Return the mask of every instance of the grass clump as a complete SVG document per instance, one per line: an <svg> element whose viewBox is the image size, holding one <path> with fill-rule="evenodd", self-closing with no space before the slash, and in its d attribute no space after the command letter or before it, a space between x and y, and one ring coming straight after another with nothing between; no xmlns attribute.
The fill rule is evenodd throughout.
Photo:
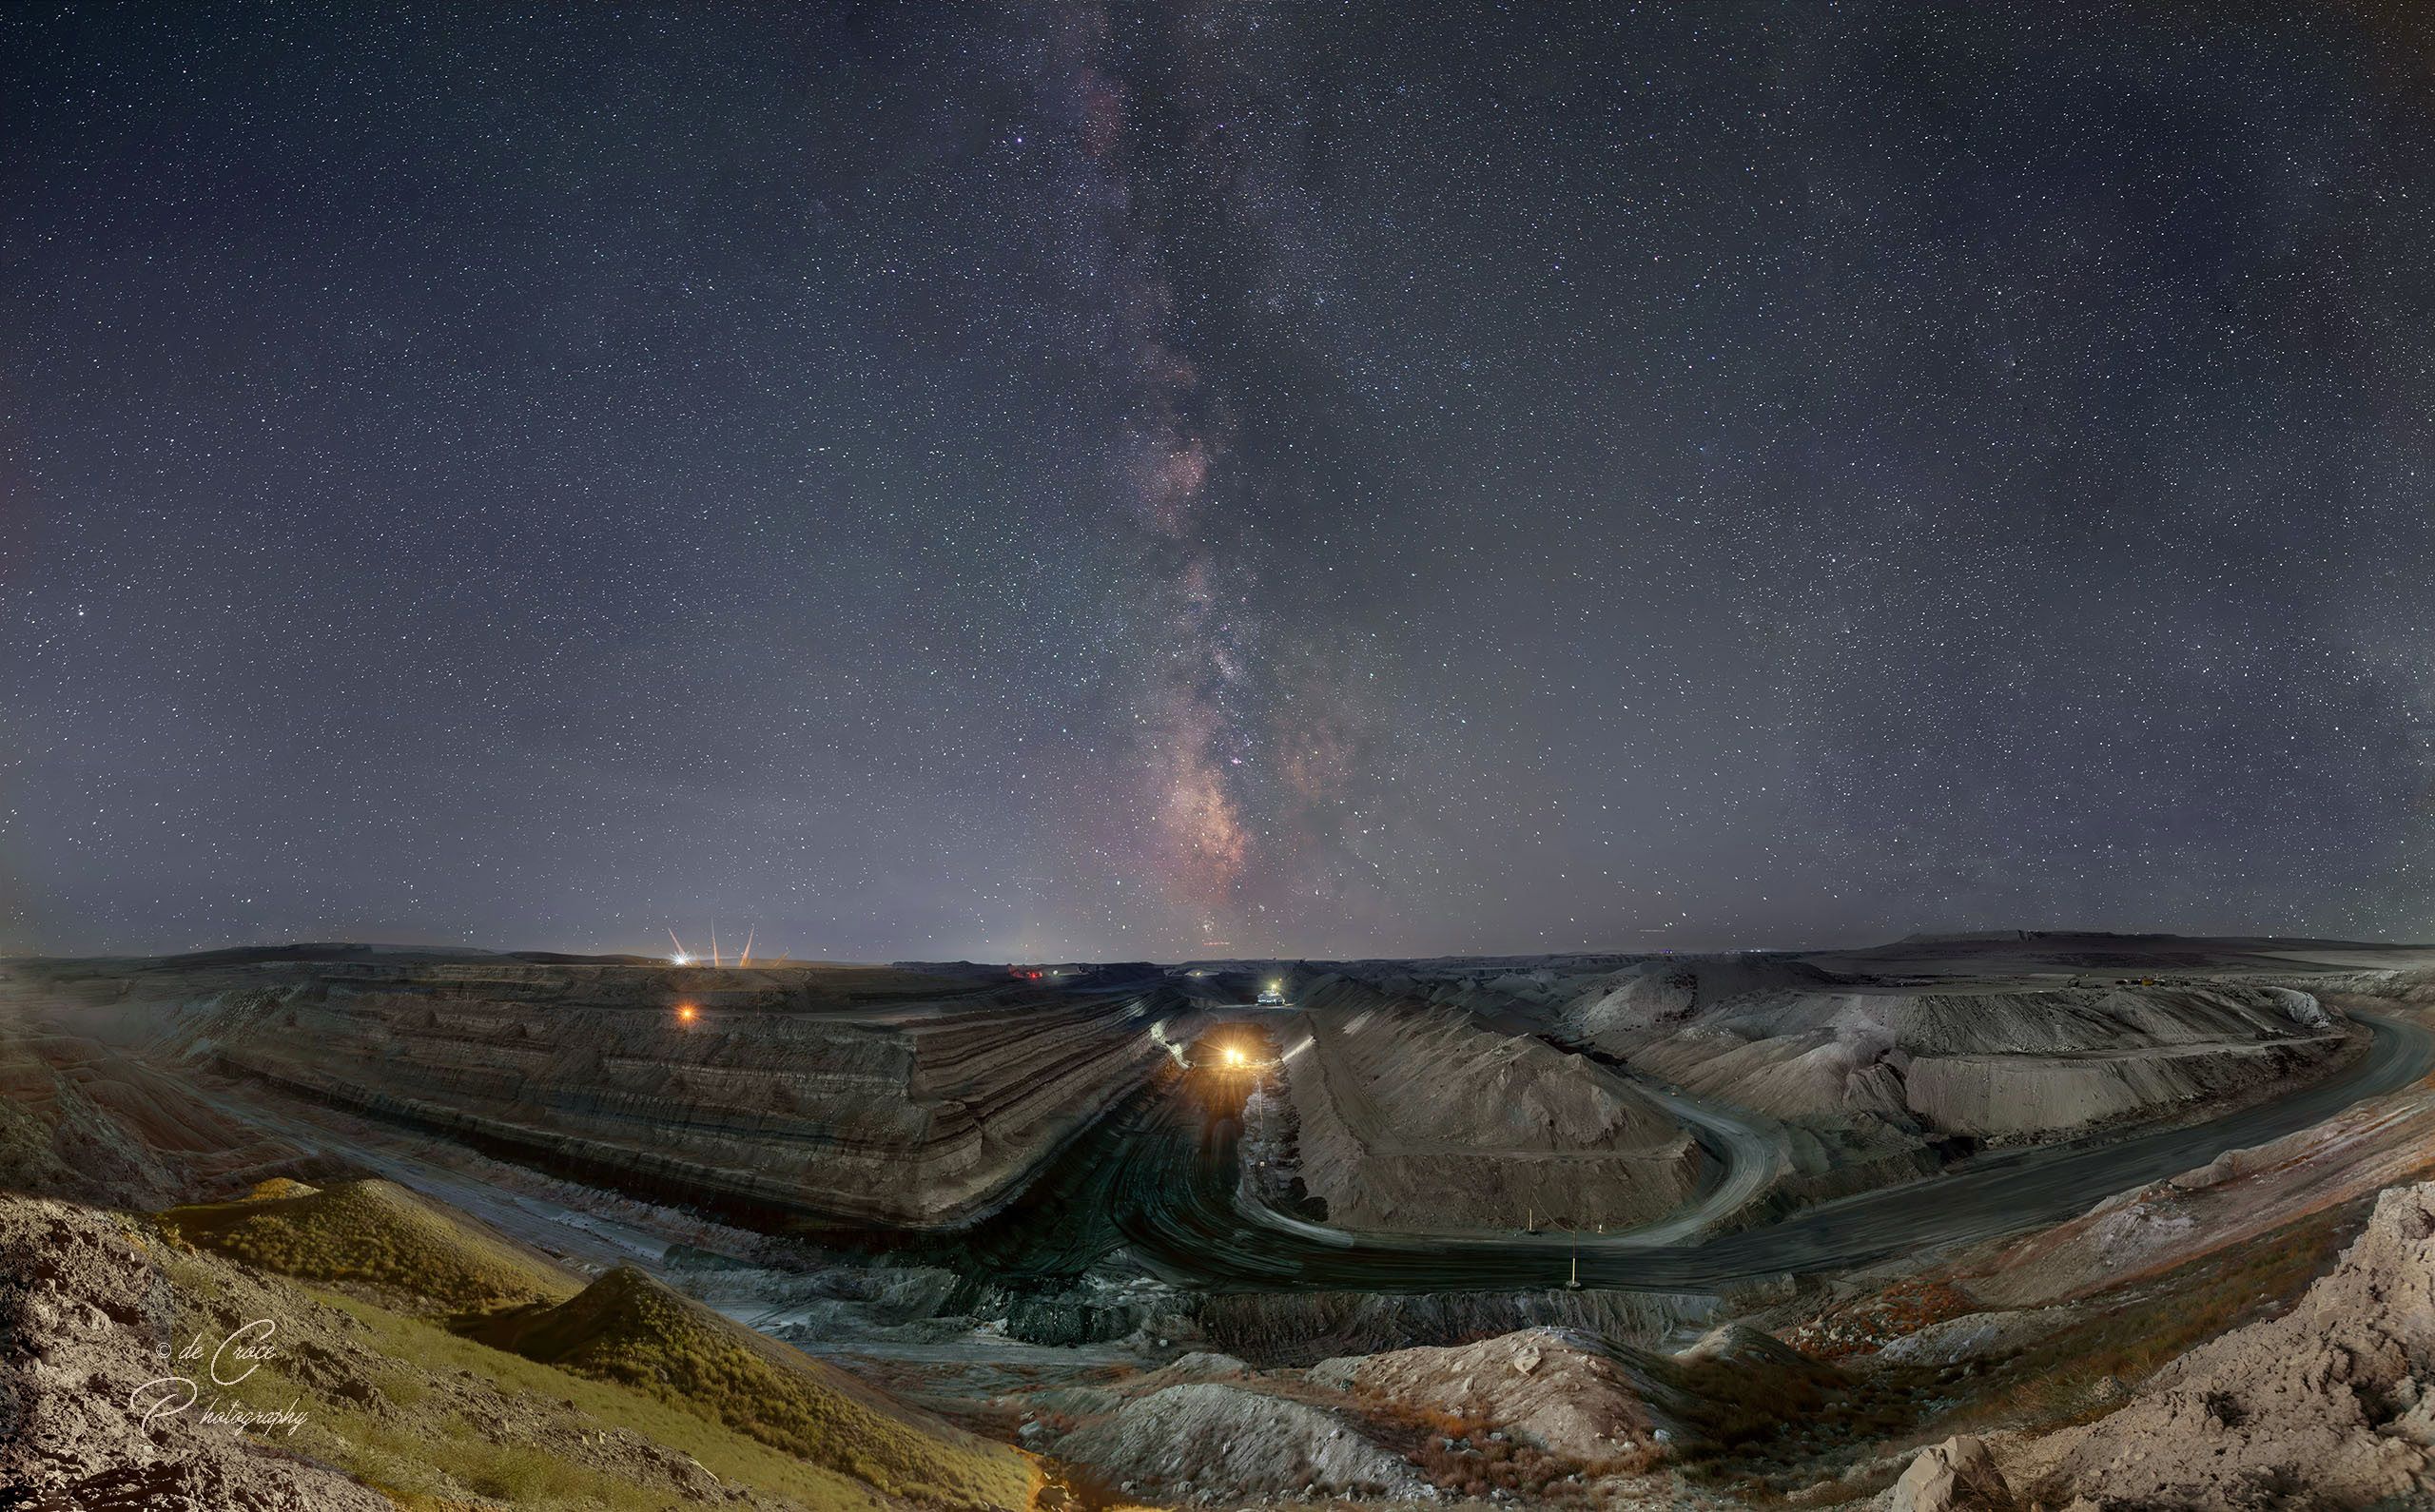
<svg viewBox="0 0 2435 1512"><path fill-rule="evenodd" d="M271 1182L244 1201L174 1208L158 1215L161 1226L187 1243L302 1280L369 1286L407 1295L446 1311L477 1311L565 1299L581 1288L578 1277L388 1182L369 1178L318 1190L292 1182Z"/></svg>
<svg viewBox="0 0 2435 1512"><path fill-rule="evenodd" d="M1030 1496L1031 1470L1014 1450L980 1442L942 1422L920 1422L911 1411L794 1350L736 1325L632 1268L620 1267L565 1303L526 1308L487 1319L471 1331L483 1342L570 1372L639 1389L789 1453L867 1483L888 1495L944 1506L1023 1506Z"/></svg>
<svg viewBox="0 0 2435 1512"><path fill-rule="evenodd" d="M947 1509L1023 1509L1031 1499L1035 1472L1020 1451L975 1438L735 1324L634 1270L621 1268L592 1285L440 1206L380 1180L361 1180L318 1190L296 1183L267 1183L245 1201L182 1207L158 1215L162 1230L185 1245L348 1294L316 1293L371 1328L380 1357L339 1380L326 1348L304 1350L317 1365L300 1373L263 1367L230 1395L274 1407L299 1397L309 1410L308 1451L343 1466L406 1506L460 1506L468 1495L521 1507L648 1509L675 1504L663 1493L628 1488L534 1428L539 1421L589 1421L630 1431L684 1454L708 1470L825 1510L912 1502ZM467 1424L466 1385L449 1372L491 1383L500 1394L535 1399L530 1411Z"/></svg>
<svg viewBox="0 0 2435 1512"><path fill-rule="evenodd" d="M281 1317L283 1358L259 1365L234 1386L209 1387L200 1405L241 1405L267 1411L295 1406L305 1420L298 1430L270 1429L259 1441L276 1452L302 1454L341 1468L410 1512L465 1512L469 1506L500 1504L530 1512L670 1512L702 1503L688 1487L645 1483L625 1471L633 1455L688 1458L720 1482L809 1512L884 1512L906 1504L846 1473L796 1457L648 1391L585 1377L485 1346L453 1331L439 1320L399 1312L360 1297L298 1288ZM250 1299L239 1314L204 1301L191 1262L170 1260L181 1314L173 1330L178 1337L221 1336L260 1304ZM330 1336L327 1308L353 1320L339 1332L363 1351L357 1366L386 1360L364 1373L386 1400L366 1402L330 1378L310 1341ZM997 1504L996 1512L1021 1512L1029 1487L1027 1465L1012 1498ZM583 1463L570 1440L602 1439L594 1463Z"/></svg>
<svg viewBox="0 0 2435 1512"><path fill-rule="evenodd" d="M480 1344L423 1319L407 1317L351 1298L328 1299L366 1326L373 1344L384 1354L410 1361L438 1378L468 1376L507 1396L561 1403L585 1425L630 1433L692 1459L719 1478L823 1512L873 1512L886 1504L874 1491L840 1472L792 1457L651 1393L577 1375ZM332 1456L406 1505L451 1505L432 1467L444 1464L500 1487L521 1487L483 1493L520 1506L568 1505L634 1512L687 1504L685 1499L598 1477L536 1446L483 1440L460 1417L440 1432L408 1427L394 1420L363 1422L355 1457ZM519 1463L535 1458L549 1460L588 1484L578 1495Z"/></svg>

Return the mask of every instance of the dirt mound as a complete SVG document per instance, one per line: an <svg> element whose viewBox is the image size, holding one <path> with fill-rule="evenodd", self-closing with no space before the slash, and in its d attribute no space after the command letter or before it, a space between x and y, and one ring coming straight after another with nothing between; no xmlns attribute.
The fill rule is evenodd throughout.
<svg viewBox="0 0 2435 1512"><path fill-rule="evenodd" d="M1652 1409L1629 1365L1588 1335L1563 1329L1534 1328L1458 1347L1415 1348L1322 1362L1309 1371L1310 1382L1388 1401L1410 1409L1488 1425L1585 1464L1599 1464L1648 1450L1663 1421Z"/></svg>
<svg viewBox="0 0 2435 1512"><path fill-rule="evenodd" d="M1413 1465L1365 1435L1350 1418L1304 1404L1214 1382L1172 1386L1128 1402L1115 1414L1062 1439L1055 1451L1139 1492L1183 1500L1218 1499L1309 1492L1328 1496L1418 1496L1430 1488Z"/></svg>
<svg viewBox="0 0 2435 1512"><path fill-rule="evenodd" d="M894 1401L828 1366L725 1318L633 1268L620 1266L568 1301L489 1318L472 1330L484 1343L575 1373L633 1386L794 1455L874 1484L889 1494L938 1505L1021 1506L1029 1497L1030 1471L1019 1456Z"/></svg>
<svg viewBox="0 0 2435 1512"><path fill-rule="evenodd" d="M1728 1002L1767 995L1826 992L1841 984L1841 979L1798 958L1734 955L1710 958L1673 957L1639 961L1583 983L1559 1014L1560 1026L1572 1037L1599 1042L1609 1036L1647 1030Z"/></svg>
<svg viewBox="0 0 2435 1512"><path fill-rule="evenodd" d="M318 1190L286 1182L246 1201L169 1209L158 1218L166 1230L186 1241L282 1273L315 1281L355 1283L399 1293L455 1312L564 1300L582 1289L583 1280L537 1254L480 1228L470 1218L384 1181L369 1178Z"/></svg>
<svg viewBox="0 0 2435 1512"><path fill-rule="evenodd" d="M1915 1059L1906 1080L1908 1105L1924 1122L1945 1132L2001 1136L2058 1134L2171 1112L2179 1107L2237 1100L2249 1093L2307 1073L2325 1063L2324 1041L2255 1046L2207 1046L2102 1057L2049 1060L2020 1056Z"/></svg>
<svg viewBox="0 0 2435 1512"><path fill-rule="evenodd" d="M1301 1047L1285 1057L1289 1088L1299 1121L1300 1170L1311 1192L1326 1202L1329 1221L1345 1227L1411 1231L1519 1227L1530 1219L1578 1225L1636 1223L1659 1216L1693 1194L1704 1158L1697 1142L1660 1103L1586 1057L1562 1052L1534 1037L1502 1034L1462 1010L1376 1008L1307 1012L1287 1037Z"/></svg>
<svg viewBox="0 0 2435 1512"><path fill-rule="evenodd" d="M1734 1367L1749 1371L1795 1371L1815 1368L1815 1362L1785 1343L1748 1325L1736 1323L1712 1328L1673 1357L1682 1364Z"/></svg>
<svg viewBox="0 0 2435 1512"><path fill-rule="evenodd" d="M2186 1354L2150 1381L2132 1403L2100 1421L2020 1446L2021 1463L2006 1464L2012 1479L2053 1505L2077 1494L2094 1507L2245 1508L2300 1502L2329 1507L2417 1504L2435 1491L2435 1183L2385 1192L2361 1236L2288 1315L2236 1330Z"/></svg>

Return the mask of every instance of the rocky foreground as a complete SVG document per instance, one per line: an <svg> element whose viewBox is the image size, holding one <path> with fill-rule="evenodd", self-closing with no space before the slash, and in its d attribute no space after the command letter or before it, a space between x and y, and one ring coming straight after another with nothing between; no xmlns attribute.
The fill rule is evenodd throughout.
<svg viewBox="0 0 2435 1512"><path fill-rule="evenodd" d="M2435 1183L2386 1191L2360 1238L2288 1314L2233 1331L2175 1360L2143 1384L2131 1403L2094 1424L2004 1444L1995 1463L2044 1502L2070 1498L2086 1505L2259 1505L2280 1499L2351 1507L2435 1494Z"/></svg>
<svg viewBox="0 0 2435 1512"><path fill-rule="evenodd" d="M495 1243L477 1245L491 1283L544 1295L437 1305L402 1270L367 1284L308 1252L316 1190L293 1184L257 1200L288 1225L290 1244L241 1263L193 1217L147 1221L51 1198L0 1198L0 1403L8 1406L0 1469L29 1507L368 1509L458 1495L465 1504L1027 1507L1042 1483L1027 1461L749 1333L633 1270L558 1279L540 1262L503 1284ZM1668 1356L1617 1346L1578 1330L1543 1329L1276 1370L1205 1352L1102 1384L1021 1391L1003 1399L1023 1446L1106 1478L1119 1498L1151 1502L1302 1499L1375 1502L1513 1498L1615 1506L1739 1503L1730 1485L1686 1480L1754 1411L1827 1410L1867 1391L1864 1378L1737 1326ZM2170 1362L2093 1422L1955 1435L1790 1491L1794 1503L1889 1509L2368 1507L2420 1505L2435 1483L2435 1182L2387 1190L2357 1237L2286 1312L2237 1328ZM253 1328L263 1348L193 1394L180 1346L240 1337ZM455 1285L445 1245L420 1257L421 1276ZM452 1222L408 1203L405 1221L426 1239Z"/></svg>
<svg viewBox="0 0 2435 1512"><path fill-rule="evenodd" d="M144 1219L59 1200L0 1195L0 1482L34 1509L124 1507L176 1512L369 1512L399 1505L863 1507L915 1505L969 1512L1027 1506L1039 1478L1020 1452L975 1437L720 1317L636 1271L620 1269L586 1284L394 1189L279 1184L236 1212Z"/></svg>

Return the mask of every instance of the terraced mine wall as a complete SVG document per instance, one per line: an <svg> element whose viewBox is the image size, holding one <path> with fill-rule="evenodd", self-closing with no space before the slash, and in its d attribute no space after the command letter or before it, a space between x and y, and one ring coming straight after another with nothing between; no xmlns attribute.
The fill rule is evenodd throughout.
<svg viewBox="0 0 2435 1512"><path fill-rule="evenodd" d="M1216 1294L1199 1297L1193 1316L1209 1347L1267 1367L1306 1366L1324 1358L1428 1345L1459 1345L1526 1328L1554 1326L1581 1328L1616 1342L1654 1348L1714 1321L1721 1305L1714 1296L1614 1290L1524 1289L1505 1292L1383 1293L1361 1291Z"/></svg>
<svg viewBox="0 0 2435 1512"><path fill-rule="evenodd" d="M935 1229L969 1224L1009 1198L1060 1144L1168 1061L1151 1029L1159 1011L1148 996L1076 995L886 974L886 992L857 997L791 972L672 972L653 967L537 965L514 961L331 969L275 962L199 980L144 980L117 1009L122 1020L148 1022L152 1056L201 1061L549 1168L657 1195L808 1227ZM219 989L187 997L180 986Z"/></svg>
<svg viewBox="0 0 2435 1512"><path fill-rule="evenodd" d="M1905 1104L1933 1128L1998 1137L2043 1134L2134 1119L2178 1105L2230 1099L2309 1072L2328 1059L2336 1042L2314 1037L2288 1042L2167 1048L2076 1059L2041 1060L2023 1056L1943 1056L1914 1059L1904 1080Z"/></svg>
<svg viewBox="0 0 2435 1512"><path fill-rule="evenodd" d="M1575 1011L1574 1020L1603 1048L1693 1092L1789 1119L1880 1118L1939 1134L1996 1138L2065 1137L2100 1125L2168 1115L2188 1105L2219 1101L2325 1068L2343 1045L2339 1027L2308 994L2269 987L2174 985L1977 992L1813 988L1757 992L1712 1004L1671 1001L1689 990L1662 979L1629 982Z"/></svg>

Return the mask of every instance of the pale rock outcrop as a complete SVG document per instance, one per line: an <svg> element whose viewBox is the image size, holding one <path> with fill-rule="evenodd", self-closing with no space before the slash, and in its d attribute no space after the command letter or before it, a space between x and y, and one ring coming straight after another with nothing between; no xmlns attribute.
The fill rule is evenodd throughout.
<svg viewBox="0 0 2435 1512"><path fill-rule="evenodd" d="M1885 1512L2013 1512L2017 1505L1986 1444L1974 1436L1960 1435L1920 1451L1881 1502Z"/></svg>
<svg viewBox="0 0 2435 1512"><path fill-rule="evenodd" d="M1330 1496L1418 1496L1429 1486L1413 1465L1371 1439L1350 1418L1303 1404L1213 1382L1175 1385L1130 1400L1112 1415L1065 1436L1054 1445L1057 1456L1089 1466L1109 1480L1161 1498L1236 1500L1246 1496L1311 1492Z"/></svg>
<svg viewBox="0 0 2435 1512"><path fill-rule="evenodd" d="M1864 1370L1891 1367L1938 1367L2002 1358L2017 1353L2078 1321L2081 1309L2067 1308L1984 1310L1944 1320L1893 1339L1874 1352L1857 1356L1850 1364Z"/></svg>
<svg viewBox="0 0 2435 1512"><path fill-rule="evenodd" d="M2076 1495L2092 1507L2172 1508L2209 1512L2285 1504L2343 1508L2426 1503L2435 1492L2435 1183L2386 1191L2362 1234L2289 1314L2233 1331L2181 1357L2147 1384L2130 1404L2092 1425L2065 1429L2023 1446L2011 1477L2052 1505Z"/></svg>
<svg viewBox="0 0 2435 1512"><path fill-rule="evenodd" d="M1779 1371L1801 1367L1816 1368L1815 1363L1772 1335L1743 1323L1730 1323L1707 1330L1694 1343L1677 1352L1674 1358L1682 1363L1729 1366L1754 1371Z"/></svg>
<svg viewBox="0 0 2435 1512"><path fill-rule="evenodd" d="M1193 1382L1240 1380L1253 1375L1253 1369L1245 1361L1229 1354L1213 1351L1192 1351L1180 1356L1144 1377L1144 1382L1161 1386Z"/></svg>
<svg viewBox="0 0 2435 1512"><path fill-rule="evenodd" d="M31 1508L139 1507L165 1512L388 1512L392 1502L334 1469L282 1453L276 1440L262 1442L201 1421L207 1399L194 1410L149 1412L174 1392L161 1383L178 1369L169 1361L177 1317L170 1291L139 1236L110 1215L67 1202L0 1196L0 1485Z"/></svg>
<svg viewBox="0 0 2435 1512"><path fill-rule="evenodd" d="M1969 991L1840 981L1798 961L1643 963L1591 985L1557 1015L1562 1031L1690 1091L1788 1120L1880 1121L1943 1134L2012 1138L2066 1134L2102 1124L2160 1115L2186 1105L2233 1096L2322 1067L2340 1047L2339 1023L2316 996L2284 987L2183 983Z"/></svg>
<svg viewBox="0 0 2435 1512"><path fill-rule="evenodd" d="M1555 1454L1593 1465L1646 1449L1660 1426L1674 1427L1673 1421L1653 1411L1628 1362L1585 1334L1559 1328L1534 1328L1458 1347L1422 1347L1324 1361L1308 1371L1311 1383L1492 1425Z"/></svg>

